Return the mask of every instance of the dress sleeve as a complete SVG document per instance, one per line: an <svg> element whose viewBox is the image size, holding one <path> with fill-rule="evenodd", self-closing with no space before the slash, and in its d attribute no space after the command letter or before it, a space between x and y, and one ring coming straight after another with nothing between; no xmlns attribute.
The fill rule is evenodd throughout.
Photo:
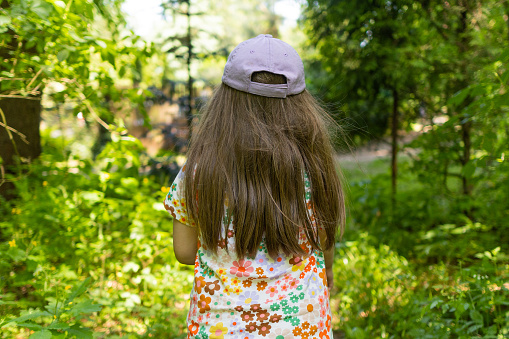
<svg viewBox="0 0 509 339"><path fill-rule="evenodd" d="M179 172L177 176L172 184L168 193L164 201L164 205L166 210L171 214L173 218L188 226L195 227L196 225L194 221L189 218L187 211L187 205L185 199L184 186L184 182L186 165L184 165Z"/></svg>

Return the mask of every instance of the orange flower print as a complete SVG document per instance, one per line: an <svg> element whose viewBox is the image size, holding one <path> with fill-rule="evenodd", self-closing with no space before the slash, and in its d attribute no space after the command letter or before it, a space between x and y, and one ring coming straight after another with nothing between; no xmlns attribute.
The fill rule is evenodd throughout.
<svg viewBox="0 0 509 339"><path fill-rule="evenodd" d="M325 318L327 314L327 312L325 308L323 306L320 310L320 316L321 318Z"/></svg>
<svg viewBox="0 0 509 339"><path fill-rule="evenodd" d="M268 323L261 323L258 327L258 334L263 336L265 337L266 335L270 333L270 329L273 327Z"/></svg>
<svg viewBox="0 0 509 339"><path fill-rule="evenodd" d="M300 327L295 327L292 332L294 332L292 333L296 336L300 336L302 335L302 331Z"/></svg>
<svg viewBox="0 0 509 339"><path fill-rule="evenodd" d="M278 290L276 286L271 286L266 290L265 294L266 293L270 295L270 297L274 297L274 295L278 293Z"/></svg>
<svg viewBox="0 0 509 339"><path fill-rule="evenodd" d="M249 267L253 264L252 263L251 261L246 261L242 258L241 260L233 262L233 265L230 269L230 274L234 274L238 277L247 277L254 271L254 267Z"/></svg>
<svg viewBox="0 0 509 339"><path fill-rule="evenodd" d="M316 263L316 260L315 255L314 257L313 255L309 257L309 262L313 267Z"/></svg>
<svg viewBox="0 0 509 339"><path fill-rule="evenodd" d="M267 282L263 281L259 282L258 282L256 286L257 286L257 290L259 291L263 291L266 287L267 286Z"/></svg>
<svg viewBox="0 0 509 339"><path fill-rule="evenodd" d="M219 280L217 280L213 282L207 282L205 288L204 287L205 292L209 293L210 295L214 295L215 291L219 291L220 289L220 287Z"/></svg>
<svg viewBox="0 0 509 339"><path fill-rule="evenodd" d="M263 276L264 272L263 268L259 267L256 268L256 273L261 276L262 274Z"/></svg>
<svg viewBox="0 0 509 339"><path fill-rule="evenodd" d="M298 287L298 280L296 279L291 280L288 284L290 289L294 289Z"/></svg>
<svg viewBox="0 0 509 339"><path fill-rule="evenodd" d="M195 291L199 294L201 293L202 289L205 285L205 278L200 276L201 277L195 277L195 282L194 287Z"/></svg>
<svg viewBox="0 0 509 339"><path fill-rule="evenodd" d="M198 332L199 328L199 324L197 322L193 321L192 321L190 325L188 327L189 333L192 335L196 335Z"/></svg>
<svg viewBox="0 0 509 339"><path fill-rule="evenodd" d="M319 274L319 277L322 278L324 286L327 286L327 283L326 270L324 269L323 268Z"/></svg>
<svg viewBox="0 0 509 339"><path fill-rule="evenodd" d="M247 288L251 286L252 285L252 281L250 280L244 280L242 283L243 287L246 287Z"/></svg>
<svg viewBox="0 0 509 339"><path fill-rule="evenodd" d="M328 331L326 330L324 330L320 332L319 335L320 339L330 339L329 334L328 336Z"/></svg>
<svg viewBox="0 0 509 339"><path fill-rule="evenodd" d="M210 310L210 305L209 305L211 301L211 297L207 297L204 295L200 295L200 300L198 301L198 305L200 312L200 313L204 313Z"/></svg>

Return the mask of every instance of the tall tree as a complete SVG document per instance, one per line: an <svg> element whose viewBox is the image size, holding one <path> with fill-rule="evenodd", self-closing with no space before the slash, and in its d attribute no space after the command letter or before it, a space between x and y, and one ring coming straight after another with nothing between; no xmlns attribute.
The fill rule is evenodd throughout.
<svg viewBox="0 0 509 339"><path fill-rule="evenodd" d="M0 74L1 80L0 98L14 98L21 102L40 97L46 86L51 83L58 83L61 90L54 93L51 98L56 102L74 101L75 111L82 112L99 123L104 129L110 129L110 125L103 120L111 119L112 113L105 102L118 99L122 96L129 97L133 103L141 103L142 97L137 89L121 89L116 86L116 80L134 71L135 59L144 59L149 53L148 48L135 46L139 37L127 32L120 8L121 1L99 0L91 2L86 0L51 1L47 0L15 0L3 1L0 10L0 50L2 54L0 60ZM37 120L33 125L38 131L38 118L21 114L30 110L21 110L11 117L13 125L20 126L23 119ZM7 127L1 126L0 131L5 132ZM10 157L6 156L5 162L10 162ZM31 145L38 145L35 141Z"/></svg>
<svg viewBox="0 0 509 339"><path fill-rule="evenodd" d="M304 27L309 38L309 43L319 51L318 61L327 73L326 80L319 80L318 86L323 88L323 95L327 101L343 101L343 109L350 118L355 120L357 125L366 125L367 132L352 132L363 137L380 137L384 135L391 120L392 148L392 191L393 211L396 207L398 139L398 130L401 124L399 120L402 102L405 102L406 116L413 116L415 105L407 99L412 97L408 89L415 86L419 64L412 64L413 58L409 57L420 41L416 27L420 19L411 1L375 2L368 0L354 2L321 0L308 2L304 14ZM408 72L408 68L413 68L412 72Z"/></svg>

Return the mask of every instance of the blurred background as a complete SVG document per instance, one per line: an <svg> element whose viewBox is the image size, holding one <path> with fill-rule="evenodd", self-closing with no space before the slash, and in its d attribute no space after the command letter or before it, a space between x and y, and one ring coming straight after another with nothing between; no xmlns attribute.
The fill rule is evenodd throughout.
<svg viewBox="0 0 509 339"><path fill-rule="evenodd" d="M505 338L509 336L509 116L509 0L396 1L272 0L263 1L143 0L0 0L0 338L186 338L185 322L194 270L177 262L172 249L172 220L161 203L186 157L188 139L199 118L199 112L220 80L227 55L239 42L266 32L295 46L305 63L307 89L321 101L342 129L333 135L348 197L348 223L345 235L336 243L335 287L331 292L334 338Z"/></svg>

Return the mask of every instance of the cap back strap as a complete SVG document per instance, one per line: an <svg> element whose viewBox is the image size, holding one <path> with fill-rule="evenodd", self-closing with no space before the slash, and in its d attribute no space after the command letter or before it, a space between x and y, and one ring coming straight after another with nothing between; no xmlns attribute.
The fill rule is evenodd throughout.
<svg viewBox="0 0 509 339"><path fill-rule="evenodd" d="M259 95L267 97L282 98L286 98L288 90L288 84L267 84L255 82L251 82L247 92L252 94Z"/></svg>

